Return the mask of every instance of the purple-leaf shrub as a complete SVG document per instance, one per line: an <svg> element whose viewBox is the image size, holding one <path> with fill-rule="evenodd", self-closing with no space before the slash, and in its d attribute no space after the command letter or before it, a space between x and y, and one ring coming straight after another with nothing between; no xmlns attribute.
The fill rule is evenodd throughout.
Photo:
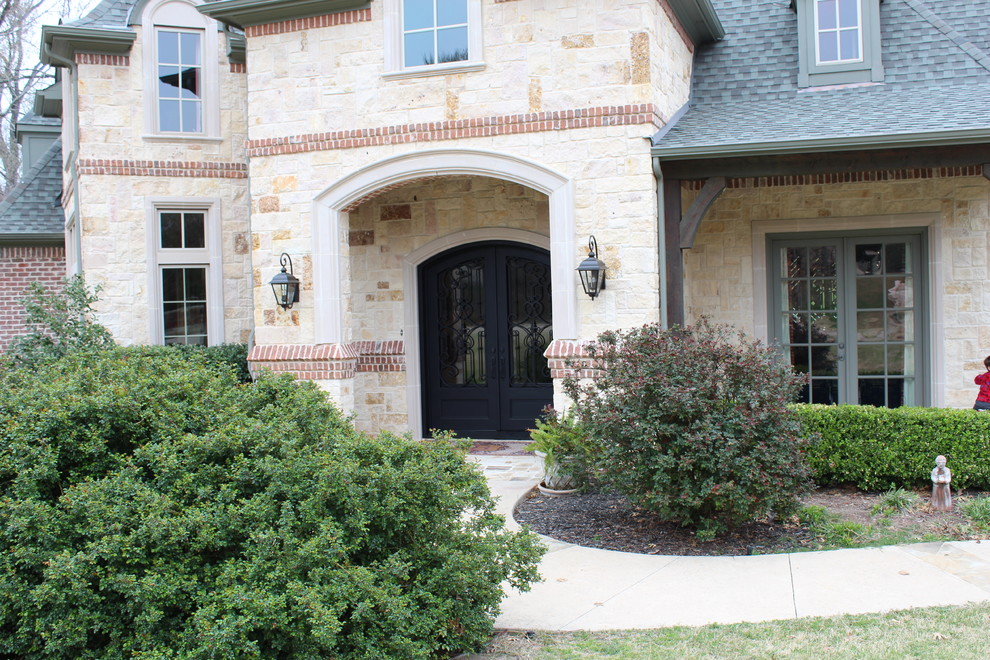
<svg viewBox="0 0 990 660"><path fill-rule="evenodd" d="M694 326L664 330L657 323L624 332L605 331L589 349L592 360L601 368L600 377L586 382L567 378L565 388L598 448L601 476L634 503L667 519L698 529L699 538L707 538L732 527L769 516L783 517L796 509L799 495L807 491L810 484L803 454L804 443L799 422L786 405L791 402L801 381L776 350L703 320Z"/></svg>

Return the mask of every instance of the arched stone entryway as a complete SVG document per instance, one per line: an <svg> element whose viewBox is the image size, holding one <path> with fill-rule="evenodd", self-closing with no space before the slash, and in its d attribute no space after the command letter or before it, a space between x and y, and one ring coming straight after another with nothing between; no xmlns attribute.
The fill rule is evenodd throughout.
<svg viewBox="0 0 990 660"><path fill-rule="evenodd" d="M556 338L574 338L577 332L576 299L573 185L566 177L538 164L504 154L457 149L423 152L393 157L361 169L333 184L314 201L313 277L316 344L348 347L354 343L353 319L349 310L359 301L347 287L353 287L352 248L345 247L353 219L348 215L387 191L405 189L438 179L451 180L479 177L519 185L545 196L544 223L537 232L501 226L471 228L444 234L404 255L403 297L406 406L409 427L418 433L422 428L422 403L418 314L421 301L417 287L416 267L434 255L457 246L486 241L507 241L541 248L550 251L550 275L553 291L553 333ZM356 399L364 396L358 386L353 389Z"/></svg>

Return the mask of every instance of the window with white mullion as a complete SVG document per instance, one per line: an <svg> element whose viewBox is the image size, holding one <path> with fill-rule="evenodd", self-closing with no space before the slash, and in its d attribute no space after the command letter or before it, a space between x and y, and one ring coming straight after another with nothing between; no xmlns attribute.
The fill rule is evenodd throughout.
<svg viewBox="0 0 990 660"><path fill-rule="evenodd" d="M424 66L469 60L468 0L403 0L402 6L403 66L408 67Z"/></svg>
<svg viewBox="0 0 990 660"><path fill-rule="evenodd" d="M815 11L816 59L818 64L832 64L863 61L862 28L862 15L861 0L815 0Z"/></svg>
<svg viewBox="0 0 990 660"><path fill-rule="evenodd" d="M203 266L181 267L166 266L161 268L163 335L165 344L185 344L208 345L207 276L207 268Z"/></svg>
<svg viewBox="0 0 990 660"><path fill-rule="evenodd" d="M161 132L203 133L203 87L202 31L158 28L156 32L157 65L158 127Z"/></svg>

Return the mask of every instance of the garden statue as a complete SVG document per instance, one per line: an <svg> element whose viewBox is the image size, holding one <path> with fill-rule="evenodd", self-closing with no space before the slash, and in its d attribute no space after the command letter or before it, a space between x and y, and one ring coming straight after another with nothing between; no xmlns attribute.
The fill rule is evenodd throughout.
<svg viewBox="0 0 990 660"><path fill-rule="evenodd" d="M950 470L946 466L946 460L945 456L939 455L936 459L936 467L932 470L931 477L933 484L931 502L933 508L937 511L951 511L953 507L950 488L951 474Z"/></svg>

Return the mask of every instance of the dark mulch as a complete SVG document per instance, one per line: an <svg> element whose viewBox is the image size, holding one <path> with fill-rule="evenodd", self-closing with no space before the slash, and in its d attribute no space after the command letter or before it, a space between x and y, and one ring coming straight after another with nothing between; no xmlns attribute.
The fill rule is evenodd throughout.
<svg viewBox="0 0 990 660"><path fill-rule="evenodd" d="M519 504L514 513L516 522L528 525L537 532L555 539L584 546L644 554L675 555L738 555L763 554L815 548L818 540L794 519L752 523L710 541L699 541L692 530L661 520L655 515L635 509L624 496L600 492L577 493L560 497L548 497L534 490L530 497ZM818 488L802 502L821 506L849 521L868 525L878 520L871 510L882 494L862 492L850 487ZM959 512L947 513L934 512L925 503L924 493L918 493L922 496L919 506L884 521L887 528L910 528L919 534L930 533L949 538L968 538L962 531L965 521Z"/></svg>
<svg viewBox="0 0 990 660"><path fill-rule="evenodd" d="M693 530L660 520L655 515L635 509L624 496L600 492L578 493L561 497L547 497L534 490L534 495L519 504L513 516L518 523L528 525L539 533L563 541L589 547L645 554L672 555L742 555L770 553L799 545L802 537L808 534L795 523L759 522L750 524L711 541L699 542L695 536Z"/></svg>

